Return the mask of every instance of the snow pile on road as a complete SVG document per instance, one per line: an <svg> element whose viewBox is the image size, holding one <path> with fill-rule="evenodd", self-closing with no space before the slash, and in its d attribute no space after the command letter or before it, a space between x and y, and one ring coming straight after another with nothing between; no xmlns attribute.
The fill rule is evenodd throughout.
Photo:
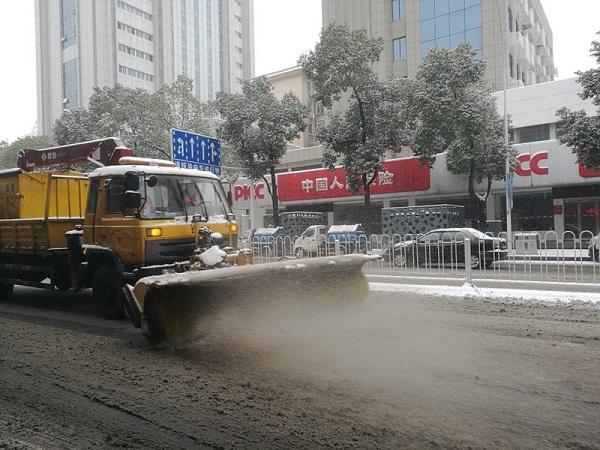
<svg viewBox="0 0 600 450"><path fill-rule="evenodd" d="M370 291L377 292L408 293L444 297L465 297L487 299L509 299L542 302L556 302L565 303L576 302L600 304L600 294L592 293L551 291L539 290L505 289L501 288L478 288L472 285L452 286L381 283L371 282L369 285Z"/></svg>

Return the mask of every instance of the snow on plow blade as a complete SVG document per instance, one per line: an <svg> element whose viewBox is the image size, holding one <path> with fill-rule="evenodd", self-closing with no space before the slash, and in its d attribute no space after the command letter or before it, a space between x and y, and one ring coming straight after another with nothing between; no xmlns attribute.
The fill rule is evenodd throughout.
<svg viewBox="0 0 600 450"><path fill-rule="evenodd" d="M213 312L248 305L266 307L284 302L310 302L316 299L320 302L356 300L366 297L368 290L368 283L361 269L364 264L379 257L363 255L342 256L286 261L256 265L239 266L149 277L139 280L131 292L142 314L141 324L144 335L149 341L156 343L166 340L177 340L192 336L201 330L200 320Z"/></svg>

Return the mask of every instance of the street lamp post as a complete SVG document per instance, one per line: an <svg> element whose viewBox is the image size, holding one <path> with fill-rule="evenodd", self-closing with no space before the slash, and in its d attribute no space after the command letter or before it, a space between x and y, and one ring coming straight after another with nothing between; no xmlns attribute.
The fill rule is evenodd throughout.
<svg viewBox="0 0 600 450"><path fill-rule="evenodd" d="M508 9L501 11L499 0L496 0L496 4L500 25L503 30L501 33L504 57L503 84L503 104L504 126L504 134L505 144L508 149L509 143L509 127L507 105L507 96L509 72L509 52L508 35L509 31L508 16ZM512 171L510 161L510 152L507 151L505 161L505 191L506 203L507 243L509 252L512 248Z"/></svg>

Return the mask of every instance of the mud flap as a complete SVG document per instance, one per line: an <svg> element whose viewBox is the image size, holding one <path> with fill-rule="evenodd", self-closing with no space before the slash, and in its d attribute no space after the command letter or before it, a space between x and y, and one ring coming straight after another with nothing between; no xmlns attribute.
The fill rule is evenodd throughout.
<svg viewBox="0 0 600 450"><path fill-rule="evenodd" d="M133 293L133 288L130 284L125 284L122 288L125 300L125 308L126 314L136 328L141 328L142 310L140 305L137 301Z"/></svg>
<svg viewBox="0 0 600 450"><path fill-rule="evenodd" d="M362 271L363 264L380 257L363 255L342 256L286 261L256 265L240 266L149 277L139 280L130 294L134 303L142 312L140 321L145 337L153 343L192 335L197 331L203 317L209 317L210 313L228 308L242 307L249 302L267 307L283 302L291 303L298 302L303 304L316 300L320 302L351 301L365 298L368 292L368 283Z"/></svg>

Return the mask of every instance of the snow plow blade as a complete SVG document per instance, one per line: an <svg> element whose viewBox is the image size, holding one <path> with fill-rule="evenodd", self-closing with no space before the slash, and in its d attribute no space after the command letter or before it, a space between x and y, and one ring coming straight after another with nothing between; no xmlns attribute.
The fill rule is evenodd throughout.
<svg viewBox="0 0 600 450"><path fill-rule="evenodd" d="M357 300L367 297L368 284L362 270L364 264L379 257L364 255L347 255L343 256L283 261L257 265L238 266L148 277L139 280L129 294L140 312L142 333L152 343L184 340L201 332L203 318L209 318L211 313L247 305L266 307L284 302L310 302L316 299L320 302Z"/></svg>

